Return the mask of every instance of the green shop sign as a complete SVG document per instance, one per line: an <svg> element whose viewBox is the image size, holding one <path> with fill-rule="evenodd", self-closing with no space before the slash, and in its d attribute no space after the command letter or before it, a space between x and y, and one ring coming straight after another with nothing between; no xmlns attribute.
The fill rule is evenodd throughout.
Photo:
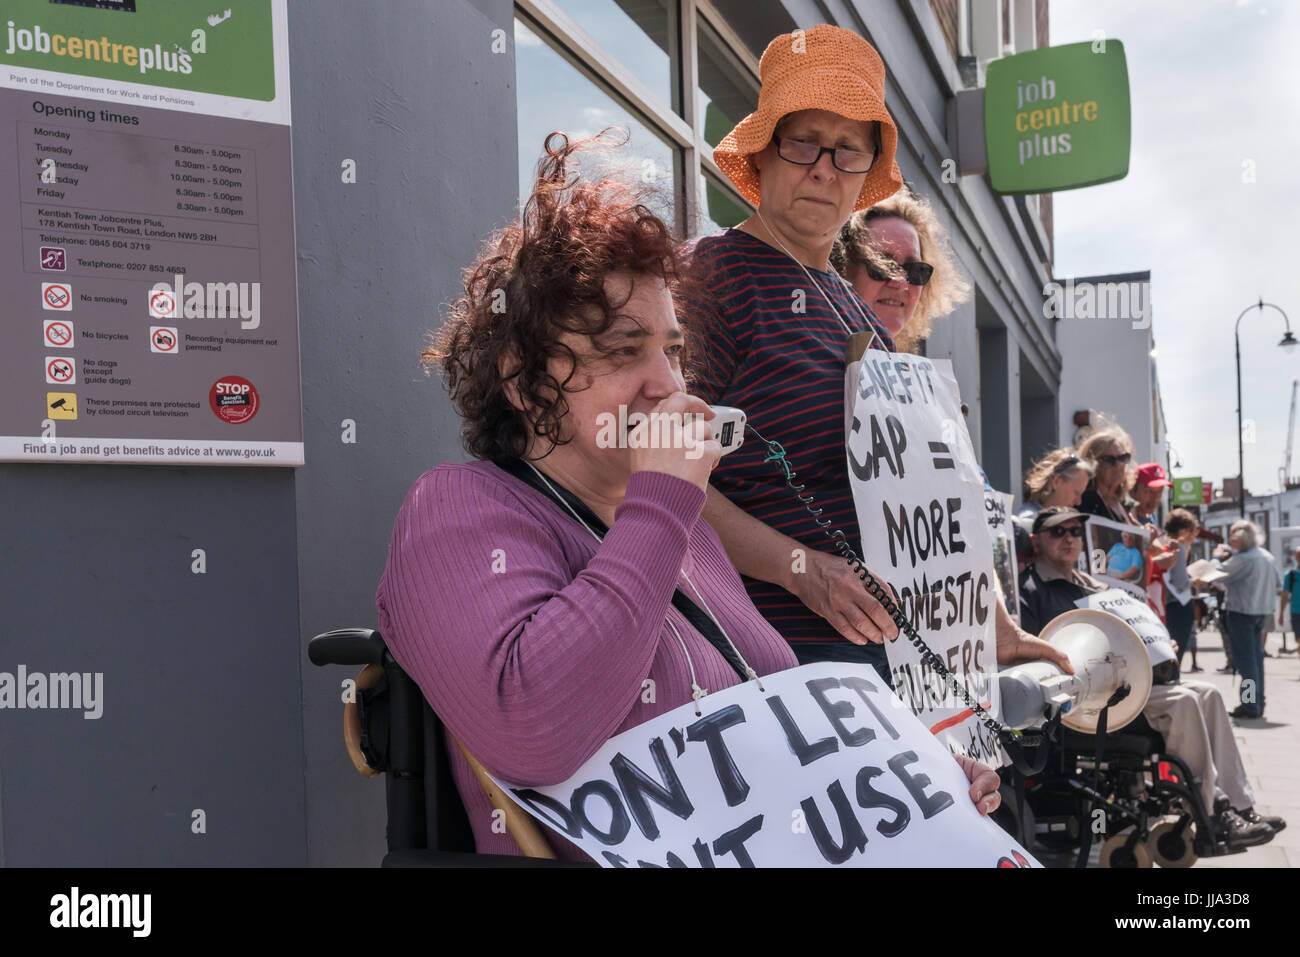
<svg viewBox="0 0 1300 957"><path fill-rule="evenodd" d="M3 0L4 35L0 36L0 64L72 75L268 101L275 99L270 0L135 0L94 5L90 0ZM71 95L56 82L47 91L52 95Z"/></svg>
<svg viewBox="0 0 1300 957"><path fill-rule="evenodd" d="M1173 479L1172 496L1172 505L1176 506L1197 505L1203 504L1203 485L1201 477L1186 477Z"/></svg>
<svg viewBox="0 0 1300 957"><path fill-rule="evenodd" d="M1131 120L1128 74L1123 44L1116 40L1098 40L1030 51L990 62L987 71L985 99L985 133L989 173L994 190L1004 194L1043 193L1100 184L1126 177L1129 167Z"/></svg>

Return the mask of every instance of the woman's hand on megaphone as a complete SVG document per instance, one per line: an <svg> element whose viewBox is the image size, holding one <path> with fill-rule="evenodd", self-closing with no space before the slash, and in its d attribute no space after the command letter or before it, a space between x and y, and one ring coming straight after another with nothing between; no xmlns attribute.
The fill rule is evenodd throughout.
<svg viewBox="0 0 1300 957"><path fill-rule="evenodd" d="M986 815L997 809L1001 800L999 789L1001 781L995 770L965 755L953 754L971 784L969 794L972 801L982 815Z"/></svg>

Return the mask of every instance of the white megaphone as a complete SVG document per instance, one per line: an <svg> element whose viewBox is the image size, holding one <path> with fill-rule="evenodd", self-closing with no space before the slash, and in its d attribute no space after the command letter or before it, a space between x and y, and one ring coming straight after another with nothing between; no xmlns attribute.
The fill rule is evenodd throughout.
<svg viewBox="0 0 1300 957"><path fill-rule="evenodd" d="M1013 729L1037 727L1047 722L1058 710L1062 713L1061 723L1072 730L1095 734L1101 711L1118 689L1127 684L1129 692L1107 712L1107 731L1119 730L1137 717L1146 703L1152 686L1152 667L1146 648L1136 631L1116 616L1099 610L1075 609L1057 617L1041 630L1039 637L1067 655L1075 674L1070 676L1050 662L1037 661L1015 666L998 674L1003 723Z"/></svg>

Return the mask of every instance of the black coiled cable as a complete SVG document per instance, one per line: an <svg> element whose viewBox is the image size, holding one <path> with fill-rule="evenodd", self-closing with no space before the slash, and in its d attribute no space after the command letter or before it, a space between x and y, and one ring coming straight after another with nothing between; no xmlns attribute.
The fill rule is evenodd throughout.
<svg viewBox="0 0 1300 957"><path fill-rule="evenodd" d="M764 461L775 463L783 472L787 483L826 536L832 540L835 548L850 565L869 594L878 601L906 638L914 645L923 662L948 683L981 722L1010 749L1039 744L1043 734L1034 732L1028 734L1005 727L972 698L965 686L946 666L938 655L930 648L903 614L887 590L869 571L849 543L843 529L833 528L830 520L821 518L823 508L813 506L814 496L804 494L805 486L794 483L795 473L791 468L782 444L764 438L751 424L746 427L768 448Z"/></svg>

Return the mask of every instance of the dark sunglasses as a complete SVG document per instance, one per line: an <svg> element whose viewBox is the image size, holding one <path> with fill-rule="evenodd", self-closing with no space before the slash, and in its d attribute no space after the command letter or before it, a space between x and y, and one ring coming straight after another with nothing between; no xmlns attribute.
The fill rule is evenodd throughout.
<svg viewBox="0 0 1300 957"><path fill-rule="evenodd" d="M1119 464L1126 464L1132 459L1132 453L1127 452L1117 456L1113 455L1100 455L1097 460L1102 464L1109 467L1113 467Z"/></svg>
<svg viewBox="0 0 1300 957"><path fill-rule="evenodd" d="M1069 535L1073 537L1082 539L1084 534L1084 528L1080 525L1071 526L1067 527L1058 525L1045 529L1053 539L1059 539Z"/></svg>
<svg viewBox="0 0 1300 957"><path fill-rule="evenodd" d="M1061 462L1054 468L1054 473L1060 473L1081 463L1080 457L1076 455L1072 455Z"/></svg>
<svg viewBox="0 0 1300 957"><path fill-rule="evenodd" d="M921 287L925 286L932 276L934 269L933 265L920 261L916 261L900 264L893 260L886 257L893 267L892 271L887 272L875 263L865 260L861 260L862 265L873 280L880 282L889 282L895 280L901 271L909 285Z"/></svg>

